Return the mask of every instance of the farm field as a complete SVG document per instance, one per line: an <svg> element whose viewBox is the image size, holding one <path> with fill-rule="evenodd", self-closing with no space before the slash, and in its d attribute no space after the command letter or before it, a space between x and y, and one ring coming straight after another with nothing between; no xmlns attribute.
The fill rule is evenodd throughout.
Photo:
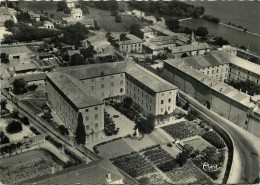
<svg viewBox="0 0 260 185"><path fill-rule="evenodd" d="M195 136L195 137L184 140L182 140L182 142L184 145L187 144L193 147L194 148L198 149L199 151L203 151L205 149L210 146L211 148L212 146L212 145L199 136Z"/></svg>
<svg viewBox="0 0 260 185"><path fill-rule="evenodd" d="M197 135L202 135L205 131L196 124L189 121L182 121L184 122L179 122L175 124L164 126L166 127L162 127L163 130L169 134L175 139L182 139L191 137Z"/></svg>
<svg viewBox="0 0 260 185"><path fill-rule="evenodd" d="M56 163L52 161L51 157L44 151L40 150L34 150L17 155L1 159L0 170L1 168L0 178L2 183L7 184L12 184L14 183L23 181L27 179L36 177L40 175L43 175L51 173L51 167L55 167L53 168L58 169L60 168Z"/></svg>
<svg viewBox="0 0 260 185"><path fill-rule="evenodd" d="M108 11L89 7L89 15L95 19L102 29L103 29L108 32L126 32L130 31L126 28L133 24L137 23L139 24L143 24L142 22L133 17L129 15L120 15L122 19L122 22L120 23L116 23L115 21L115 17L110 15L112 14Z"/></svg>
<svg viewBox="0 0 260 185"><path fill-rule="evenodd" d="M156 170L150 162L148 161L138 153L136 152L132 152L132 153L125 155L112 159L113 164L121 169L131 176L135 178L141 176L154 172L156 172Z"/></svg>
<svg viewBox="0 0 260 185"><path fill-rule="evenodd" d="M168 172L166 172L166 175L172 180L174 184L185 183L212 183L212 182L209 177L208 177L200 170L190 161L188 161L185 165L181 167L177 167L172 170Z"/></svg>

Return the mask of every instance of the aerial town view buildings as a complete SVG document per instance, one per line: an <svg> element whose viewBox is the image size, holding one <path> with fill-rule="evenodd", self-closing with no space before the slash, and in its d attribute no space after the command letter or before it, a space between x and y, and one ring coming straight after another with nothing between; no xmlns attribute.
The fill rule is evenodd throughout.
<svg viewBox="0 0 260 185"><path fill-rule="evenodd" d="M66 0L57 2L38 2L7 1L0 4L1 73L0 166L0 183L5 184L25 183L30 184L161 184L206 183L227 184L246 183L255 184L259 183L260 103L260 59L259 55L238 44L228 42L228 38L212 34L205 26L194 27L186 26L185 21L207 21L214 25L218 24L223 26L218 18L207 14L203 6L197 6L184 2L123 2L115 1L103 2ZM253 34L244 28L244 34ZM238 31L236 25L229 29Z"/></svg>

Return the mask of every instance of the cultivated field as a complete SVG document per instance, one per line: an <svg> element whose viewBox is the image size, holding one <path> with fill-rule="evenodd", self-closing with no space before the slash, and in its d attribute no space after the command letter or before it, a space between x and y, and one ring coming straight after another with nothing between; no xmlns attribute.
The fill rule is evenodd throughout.
<svg viewBox="0 0 260 185"><path fill-rule="evenodd" d="M195 137L187 139L188 140L182 141L184 145L187 144L200 151L202 151L208 147L212 147L212 145L203 139L203 138L195 136Z"/></svg>
<svg viewBox="0 0 260 185"><path fill-rule="evenodd" d="M1 159L0 167L1 171L0 176L1 182L5 184L9 184L24 181L24 180L47 174L51 173L51 169L52 167L56 170L60 168L51 158L45 151L39 150L34 150L17 155Z"/></svg>

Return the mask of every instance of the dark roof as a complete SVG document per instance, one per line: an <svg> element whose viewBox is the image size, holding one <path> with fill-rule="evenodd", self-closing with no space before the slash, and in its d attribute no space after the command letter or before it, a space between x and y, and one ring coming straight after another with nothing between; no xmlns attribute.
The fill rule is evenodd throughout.
<svg viewBox="0 0 260 185"><path fill-rule="evenodd" d="M88 94L85 88L86 88L82 83L82 82L68 74L57 72L47 73L48 80L49 78L53 84L74 104L78 109L92 106L101 104L104 102L100 99L92 96Z"/></svg>
<svg viewBox="0 0 260 185"><path fill-rule="evenodd" d="M167 63L172 63L179 64L183 66L187 66L191 67L195 69L200 69L208 67L221 65L230 63L229 62L229 54L222 52L212 52L206 55L196 56L195 56L183 58L179 58L170 60L169 59Z"/></svg>
<svg viewBox="0 0 260 185"><path fill-rule="evenodd" d="M23 78L25 81L26 82L37 81L41 80L45 80L46 78L46 74L44 73L36 73L38 74L34 74L19 76L13 76L9 78L10 83L13 83L14 80L17 79Z"/></svg>
<svg viewBox="0 0 260 185"><path fill-rule="evenodd" d="M112 182L117 181L123 179L122 175L114 165L107 159L101 159L87 164L83 164L71 167L57 172L53 174L50 174L39 177L25 181L24 183L45 184L74 184L78 183L83 184L108 184L108 183L106 179L106 176L110 171L111 175Z"/></svg>
<svg viewBox="0 0 260 185"><path fill-rule="evenodd" d="M115 74L124 73L126 70L127 63L125 62L115 62L111 63L107 63L97 64L86 65L76 66L70 67L56 68L56 70L70 75L76 78L81 80L85 79L98 77Z"/></svg>

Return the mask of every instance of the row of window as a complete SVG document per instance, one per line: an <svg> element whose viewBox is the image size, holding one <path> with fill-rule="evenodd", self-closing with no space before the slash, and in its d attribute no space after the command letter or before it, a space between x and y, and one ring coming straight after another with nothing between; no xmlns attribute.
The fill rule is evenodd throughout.
<svg viewBox="0 0 260 185"><path fill-rule="evenodd" d="M89 130L90 129L90 125L86 125L86 130ZM95 128L98 128L98 123L95 123Z"/></svg>
<svg viewBox="0 0 260 185"><path fill-rule="evenodd" d="M89 112L89 108L88 108L84 110L86 111L84 112ZM98 110L98 107L94 107L94 110Z"/></svg>
<svg viewBox="0 0 260 185"><path fill-rule="evenodd" d="M169 98L168 101L169 104L171 102L171 98ZM164 104L164 100L161 100L161 104Z"/></svg>
<svg viewBox="0 0 260 185"><path fill-rule="evenodd" d="M88 114L85 118L87 122L88 121L90 116ZM95 114L95 119L97 120L99 116L97 115L99 114Z"/></svg>
<svg viewBox="0 0 260 185"><path fill-rule="evenodd" d="M109 77L112 79L115 77L112 75ZM102 82L105 78L106 77L101 77ZM92 78L91 81L94 82L95 80L95 78ZM119 75L121 76L119 77L123 77L123 73Z"/></svg>

